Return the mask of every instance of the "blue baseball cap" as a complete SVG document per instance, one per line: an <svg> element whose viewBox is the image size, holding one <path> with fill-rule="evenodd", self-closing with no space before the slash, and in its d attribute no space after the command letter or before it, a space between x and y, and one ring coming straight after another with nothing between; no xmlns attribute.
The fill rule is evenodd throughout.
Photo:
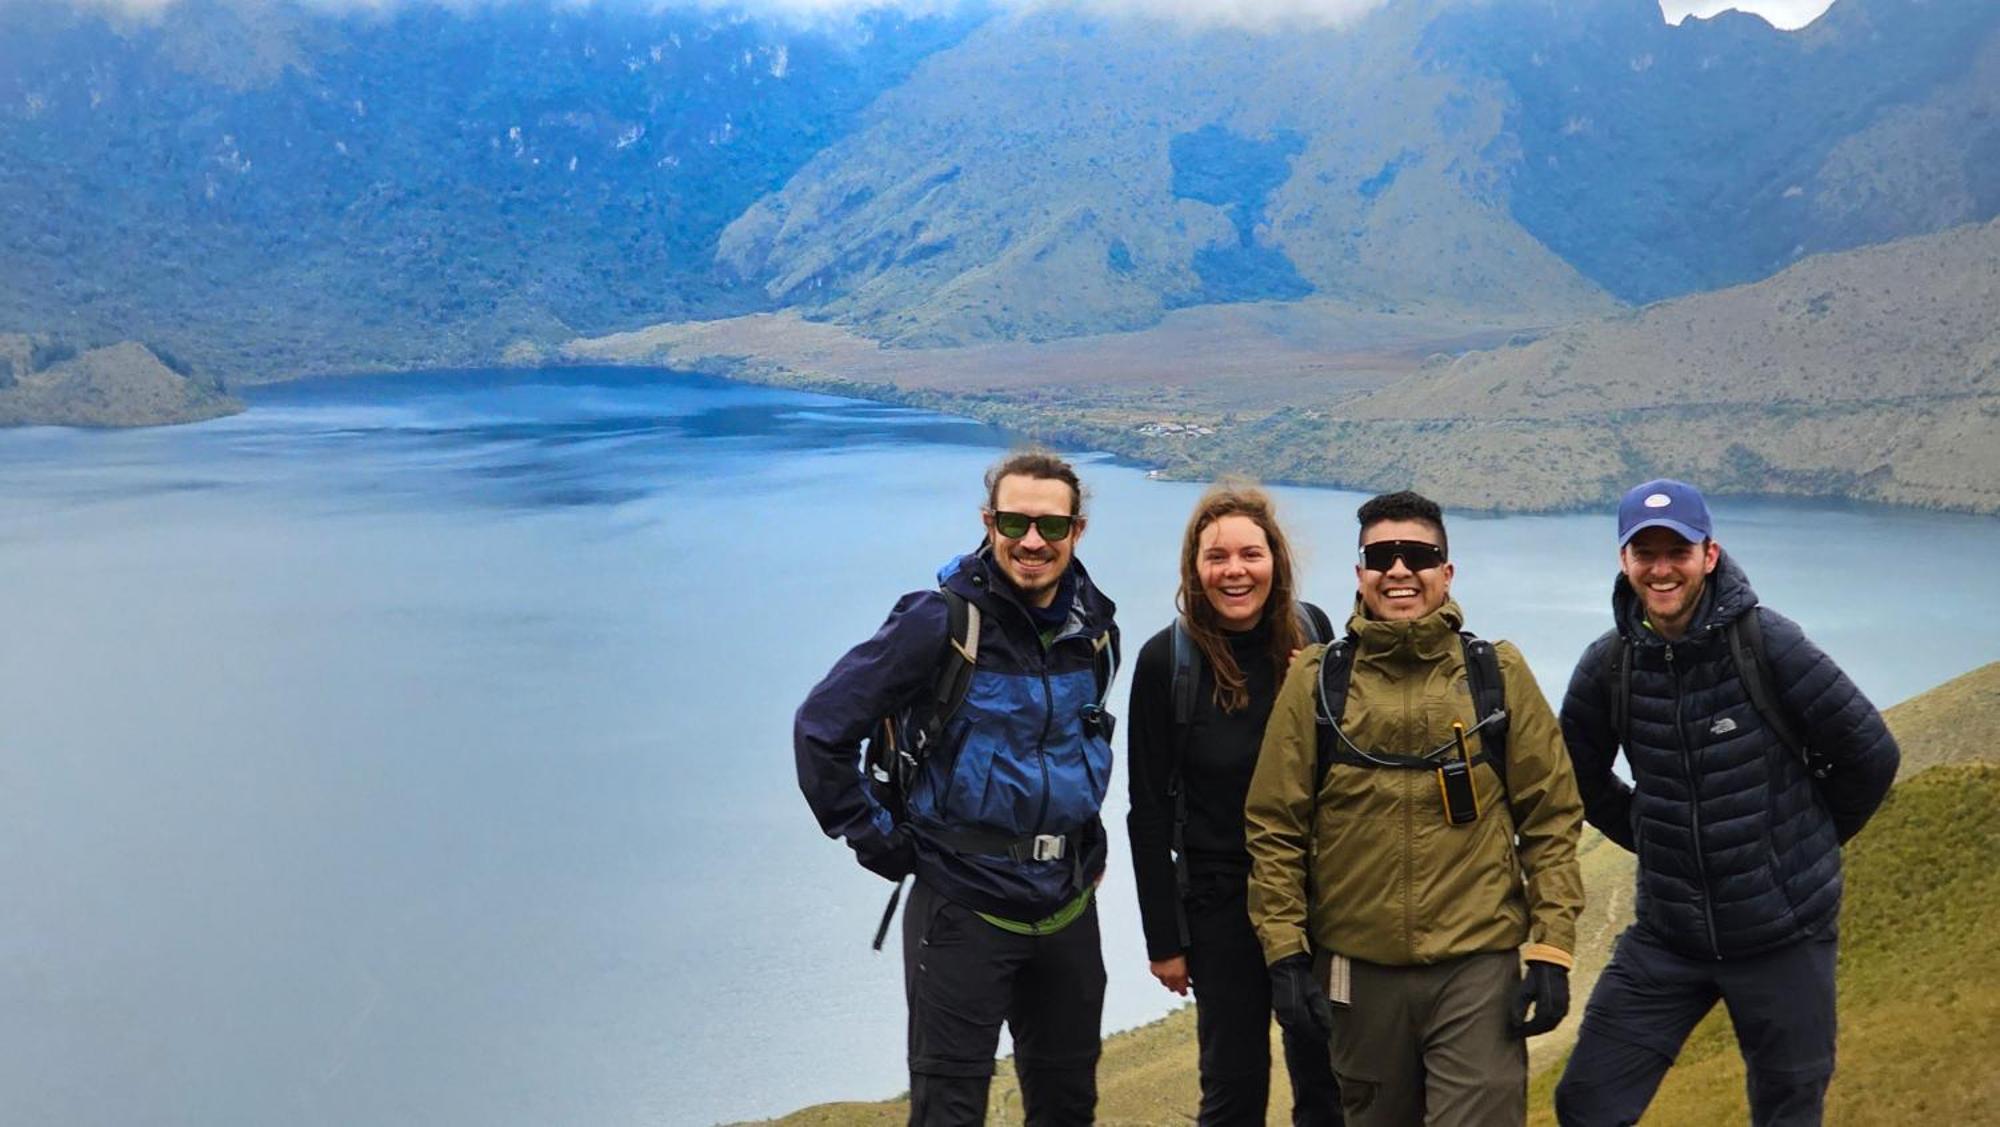
<svg viewBox="0 0 2000 1127"><path fill-rule="evenodd" d="M1710 514L1702 494L1692 485L1669 479L1656 479L1634 487L1625 494L1619 505L1619 543L1621 548L1642 530L1653 527L1666 527L1690 542L1699 542L1710 538L1712 525Z"/></svg>

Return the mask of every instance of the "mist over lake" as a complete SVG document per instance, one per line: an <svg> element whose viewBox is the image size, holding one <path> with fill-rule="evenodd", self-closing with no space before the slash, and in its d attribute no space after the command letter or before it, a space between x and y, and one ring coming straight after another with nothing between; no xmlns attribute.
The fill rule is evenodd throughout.
<svg viewBox="0 0 2000 1127"><path fill-rule="evenodd" d="M900 960L867 944L889 887L820 835L793 781L791 710L836 657L979 535L980 474L1010 443L998 429L921 412L646 370L433 373L282 385L252 391L246 414L166 431L0 430L0 890L0 1088L7 1122L79 1124L680 1124L767 1116L830 1098L883 1098L905 1087ZM1981 563L2000 552L2000 521L1857 505L1718 499L1717 532L1768 604L1797 619L1884 708L1995 656L2000 602ZM1519 642L1548 696L1558 699L1578 652L1609 624L1615 525L1609 514L1450 518L1457 596L1479 634ZM1199 485L1147 481L1142 469L1082 454L1091 521L1078 553L1120 608L1128 656L1171 616L1178 536ZM1110 1031L1152 1019L1179 1003L1147 976L1124 842L1122 768L1105 815L1114 844L1102 900ZM1354 493L1281 489L1282 514L1305 559L1305 595L1340 615L1351 601Z"/></svg>

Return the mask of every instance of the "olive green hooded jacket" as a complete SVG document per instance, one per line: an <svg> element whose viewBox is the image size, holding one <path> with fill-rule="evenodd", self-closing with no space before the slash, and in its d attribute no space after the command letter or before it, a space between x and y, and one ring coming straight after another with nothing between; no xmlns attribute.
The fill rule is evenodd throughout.
<svg viewBox="0 0 2000 1127"><path fill-rule="evenodd" d="M1483 762L1472 769L1481 816L1468 826L1447 824L1436 771L1334 762L1315 797L1317 684L1324 646L1309 646L1295 659L1273 707L1246 802L1246 838L1251 861L1247 906L1268 963L1316 949L1388 966L1430 964L1474 953L1524 948L1523 957L1570 967L1583 892L1576 854L1583 808L1557 722L1517 647L1496 643L1509 719L1504 793L1496 770ZM1341 726L1355 746L1367 752L1423 757L1451 740L1453 719L1471 729L1476 719L1459 635L1463 613L1454 601L1417 621L1391 622L1367 618L1358 602L1348 628L1356 639L1351 681ZM1475 758L1481 750L1477 733L1466 741Z"/></svg>

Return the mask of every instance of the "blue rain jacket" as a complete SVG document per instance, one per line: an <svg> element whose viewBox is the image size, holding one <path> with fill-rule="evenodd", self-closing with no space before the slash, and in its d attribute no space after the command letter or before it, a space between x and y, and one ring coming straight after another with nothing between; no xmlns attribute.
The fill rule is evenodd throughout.
<svg viewBox="0 0 2000 1127"><path fill-rule="evenodd" d="M936 589L903 595L875 635L847 652L806 698L795 716L794 749L800 787L825 833L846 840L864 866L892 880L911 872L951 901L1005 918L1034 921L1053 913L1098 879L1105 863L1104 835L1098 817L1113 765L1109 742L1084 716L1100 699L1093 642L1108 631L1115 644L1114 603L1095 588L1079 562L1071 560L1075 581L1065 622L1045 647L1032 619L983 546L943 567L938 581L979 608L983 618L978 656L968 693L910 791L907 821L898 825L865 783L859 747L881 717L928 698L950 643L947 606ZM940 838L965 830L1014 838L1039 834L1069 834L1070 850L1061 860L1022 860L953 848Z"/></svg>

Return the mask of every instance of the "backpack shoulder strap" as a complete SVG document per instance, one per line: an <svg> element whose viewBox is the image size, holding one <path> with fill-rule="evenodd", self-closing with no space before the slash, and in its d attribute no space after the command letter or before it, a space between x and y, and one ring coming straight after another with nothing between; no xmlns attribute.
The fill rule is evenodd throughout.
<svg viewBox="0 0 2000 1127"><path fill-rule="evenodd" d="M1170 628L1171 679L1170 690L1172 733L1167 789L1173 805L1170 852L1175 864L1176 886L1175 910L1181 944L1184 950L1192 943L1183 900L1191 883L1185 845L1185 830L1188 813L1184 769L1191 726L1196 709L1197 695L1203 660L1198 647L1182 619L1177 615Z"/></svg>
<svg viewBox="0 0 2000 1127"><path fill-rule="evenodd" d="M947 646L936 675L926 715L913 734L918 754L926 753L941 737L944 727L962 704L969 690L975 669L980 645L981 613L977 606L955 592L941 588L940 592L946 604L949 627Z"/></svg>
<svg viewBox="0 0 2000 1127"><path fill-rule="evenodd" d="M1295 609L1301 634L1307 644L1315 644L1327 642L1333 635L1331 621L1325 611L1312 603L1301 601L1295 604Z"/></svg>
<svg viewBox="0 0 2000 1127"><path fill-rule="evenodd" d="M1510 723L1505 713L1505 682L1494 644L1462 630L1460 634L1469 688L1475 707L1475 724L1496 716L1480 733L1482 747L1511 805L1506 764Z"/></svg>
<svg viewBox="0 0 2000 1127"><path fill-rule="evenodd" d="M1170 686L1170 694L1173 723L1184 727L1192 722L1196 708L1196 697L1201 666L1201 656L1197 645L1182 619L1177 616L1170 628L1172 670Z"/></svg>
<svg viewBox="0 0 2000 1127"><path fill-rule="evenodd" d="M1611 643L1605 647L1603 678L1612 687L1609 712L1613 734L1618 746L1623 747L1629 743L1629 713L1632 657L1630 641L1614 628L1605 635Z"/></svg>
<svg viewBox="0 0 2000 1127"><path fill-rule="evenodd" d="M1327 642L1320 665L1316 698L1317 718L1314 794L1318 794L1324 783L1334 758L1335 729L1344 713L1352 672L1354 640L1351 636L1342 636Z"/></svg>
<svg viewBox="0 0 2000 1127"><path fill-rule="evenodd" d="M1753 707L1783 745L1807 767L1809 773L1816 778L1825 778L1826 766L1815 762L1797 728L1775 692L1757 609L1753 608L1732 620L1725 630L1733 660L1740 680Z"/></svg>
<svg viewBox="0 0 2000 1127"><path fill-rule="evenodd" d="M1111 690L1121 664L1120 645L1114 632L1108 628L1092 639L1094 672L1096 676L1098 692L1097 705L1100 712L1108 707Z"/></svg>

